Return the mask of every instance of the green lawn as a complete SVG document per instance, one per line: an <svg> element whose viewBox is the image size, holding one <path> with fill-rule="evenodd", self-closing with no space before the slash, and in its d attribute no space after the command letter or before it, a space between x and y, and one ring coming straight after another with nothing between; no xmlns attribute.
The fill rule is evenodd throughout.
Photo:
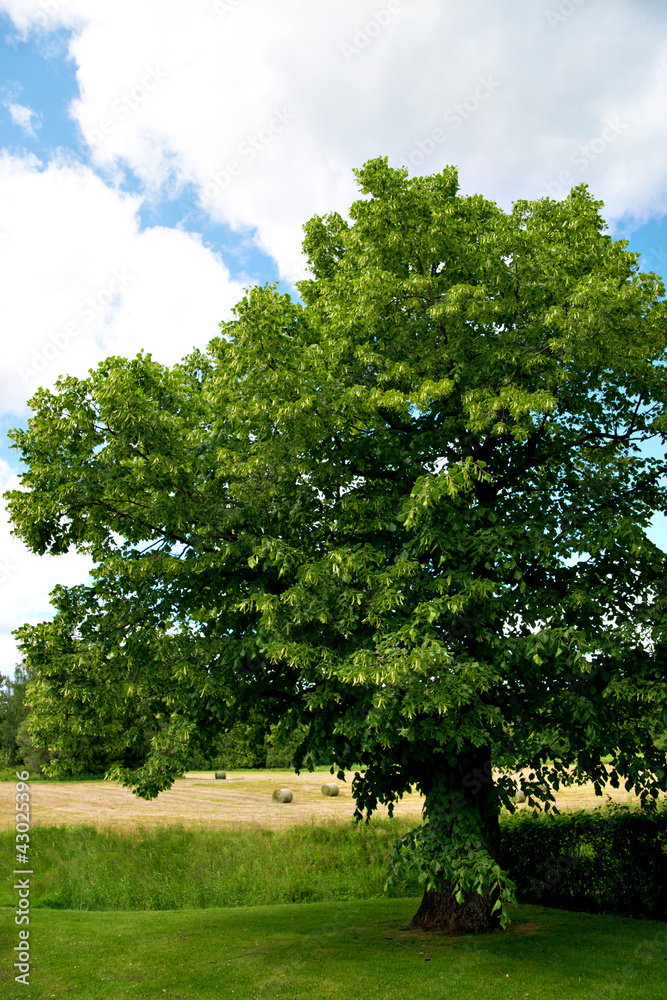
<svg viewBox="0 0 667 1000"><path fill-rule="evenodd" d="M361 901L151 912L32 911L30 928L33 959L30 991L12 982L11 961L4 958L0 971L0 994L8 1000L77 997L87 1000L124 1000L129 997L157 1000L295 1000L429 1000L440 997L467 1000L499 1000L525 997L562 1000L663 1000L667 992L667 924L574 913L526 905L515 910L510 932L455 939L406 931L407 924L418 903L416 899L378 899ZM16 938L12 910L2 910L2 956L10 954Z"/></svg>

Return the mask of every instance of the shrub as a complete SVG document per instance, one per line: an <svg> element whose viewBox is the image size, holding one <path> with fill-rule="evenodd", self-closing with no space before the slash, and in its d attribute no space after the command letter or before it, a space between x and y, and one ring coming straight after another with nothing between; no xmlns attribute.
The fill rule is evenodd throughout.
<svg viewBox="0 0 667 1000"><path fill-rule="evenodd" d="M518 898L524 902L540 902L544 905L589 912L600 912L655 919L667 919L667 808L662 808L652 815L633 808L610 804L597 810L569 812L557 815L533 815L525 811L504 820L501 826L501 867L508 869L517 887Z"/></svg>

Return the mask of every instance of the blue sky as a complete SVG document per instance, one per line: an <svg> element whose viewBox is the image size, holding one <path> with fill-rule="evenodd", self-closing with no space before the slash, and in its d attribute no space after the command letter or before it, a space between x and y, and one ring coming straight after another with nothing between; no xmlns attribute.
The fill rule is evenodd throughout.
<svg viewBox="0 0 667 1000"><path fill-rule="evenodd" d="M18 464L5 439L8 427L26 424L28 396L64 371L80 375L108 353L129 354L146 347L167 364L211 339L247 285L278 280L287 291L302 273L301 224L316 212L345 211L356 195L351 169L371 156L388 155L392 164L427 174L455 162L464 192L479 191L507 208L515 198L554 194L584 180L604 202L613 235L626 236L648 270L667 271L667 192L662 98L667 80L667 12L659 2L587 0L578 4L537 0L480 0L464 6L449 0L392 0L380 3L291 0L146 1L141 6L122 0L0 0L0 260L5 286L0 295L0 314L6 341L0 369L0 467L3 486L13 485ZM15 659L11 628L48 615L48 592L56 582L73 583L85 578L87 562L77 555L37 562L4 529L0 537L0 670L10 673ZM652 537L667 550L665 518L657 515Z"/></svg>
<svg viewBox="0 0 667 1000"><path fill-rule="evenodd" d="M71 102L79 96L75 62L67 55L72 32L61 28L47 35L34 35L21 39L8 15L0 13L0 97L4 102L0 107L0 148L16 155L35 154L43 163L62 153L96 169L91 163L90 150L70 112ZM221 221L216 221L199 206L197 192L192 185L183 185L176 189L168 185L153 194L147 192L127 163L117 184L120 190L146 196L137 214L142 228L154 226L181 228L201 234L206 245L223 255L232 275L240 280L256 283L278 280L279 276L275 259L258 247L252 228L241 238ZM34 113L31 120L34 136L14 122L9 109L11 105L27 107ZM100 175L108 180L109 170L101 170Z"/></svg>

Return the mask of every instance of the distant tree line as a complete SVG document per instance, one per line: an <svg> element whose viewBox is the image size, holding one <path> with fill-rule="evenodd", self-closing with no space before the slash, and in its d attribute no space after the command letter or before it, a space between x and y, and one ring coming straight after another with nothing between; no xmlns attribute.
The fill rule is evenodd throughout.
<svg viewBox="0 0 667 1000"><path fill-rule="evenodd" d="M294 755L305 734L302 728L286 736L274 725L267 729L258 724L239 722L220 737L217 750L212 756L206 757L194 752L190 763L191 769L283 769L292 767ZM28 768L32 776L44 773L44 768L51 762L47 748L35 744L29 729L31 708L26 698L26 687L33 678L24 664L16 664L14 679L0 675L0 773L19 766ZM119 761L114 751L113 740L106 741L102 736L82 735L69 745L66 771L70 776L93 775L101 776ZM151 734L147 730L144 734L144 746L135 748L133 754L139 767L149 754Z"/></svg>
<svg viewBox="0 0 667 1000"><path fill-rule="evenodd" d="M31 746L27 723L29 709L25 702L25 692L28 675L26 669L20 664L16 666L14 679L4 676L0 677L0 743L1 765L3 770L13 766L26 764L33 759L35 748Z"/></svg>

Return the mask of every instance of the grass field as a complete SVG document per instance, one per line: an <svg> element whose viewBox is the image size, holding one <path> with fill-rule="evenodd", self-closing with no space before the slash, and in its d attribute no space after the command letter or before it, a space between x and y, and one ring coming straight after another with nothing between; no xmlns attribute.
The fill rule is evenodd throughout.
<svg viewBox="0 0 667 1000"><path fill-rule="evenodd" d="M36 911L31 921L31 941L34 948L30 1000L75 997L85 1000L265 1000L510 1000L527 997L549 1000L664 1000L667 980L667 927L663 924L570 913L538 907L517 907L510 931L456 939L406 930L417 899L383 900L153 913L80 913L68 911ZM11 981L7 959L0 968L3 998L18 1000L29 992ZM1 945L5 957L14 943L9 919L4 919Z"/></svg>
<svg viewBox="0 0 667 1000"><path fill-rule="evenodd" d="M77 996L86 1000L270 1000L500 1000L529 997L547 1000L664 1000L667 995L667 924L525 906L516 909L510 931L457 939L407 930L418 903L415 886L403 883L392 898L381 897L390 842L420 820L421 797L410 795L400 803L395 821L380 817L359 830L348 822L354 810L348 783L336 799L322 797L320 787L329 773L238 772L219 782L210 774L190 774L152 803L142 802L120 787L106 782L34 782L31 791L31 987L14 984L11 954L16 942L14 877L4 878L0 892L0 996L9 1000L58 1000ZM0 836L2 854L11 859L14 784L0 784L1 813L6 825ZM561 809L600 805L590 788L560 793ZM270 801L273 788L292 787L295 801L284 805ZM625 792L613 798L632 801Z"/></svg>
<svg viewBox="0 0 667 1000"><path fill-rule="evenodd" d="M124 828L178 823L199 828L202 824L219 827L251 824L279 828L310 821L344 820L352 817L354 804L351 794L352 773L348 773L337 797L326 798L321 795L321 784L333 780L328 772L294 774L286 771L241 771L229 773L226 780L215 780L212 772L194 772L176 781L172 788L151 801L143 801L116 783L102 781L68 782L33 782L31 786L31 825L88 824L101 828ZM635 802L637 797L623 789L608 788L604 798L596 797L592 785L563 789L555 795L560 809L591 808L606 802L606 794L618 802ZM412 820L415 826L419 823L423 801L420 795L412 792L396 805L395 816ZM14 786L12 782L0 782L0 829L12 826ZM289 786L294 792L294 800L288 804L273 803L271 796L273 789ZM380 807L377 815L387 815L386 808Z"/></svg>
<svg viewBox="0 0 667 1000"><path fill-rule="evenodd" d="M34 782L31 787L31 815L33 824L92 824L98 827L119 828L180 823L195 827L206 825L224 827L250 823L277 828L310 821L343 820L351 817L355 809L350 789L353 775L349 774L347 784L340 782L340 794L336 797L322 797L321 785L333 779L328 772L296 775L292 772L266 771L241 771L228 774L227 780L215 780L213 773L193 773L176 780L172 788L150 801L140 799L118 784L104 781L76 782ZM0 816L6 825L11 820L10 806L14 788L11 783L0 783ZM398 805L397 814L419 817L422 801L420 796L411 795ZM294 791L294 802L284 805L272 801L272 790L287 786Z"/></svg>
<svg viewBox="0 0 667 1000"><path fill-rule="evenodd" d="M283 830L247 826L243 829L199 829L160 826L131 830L97 830L93 827L35 827L30 836L30 866L36 874L31 887L31 906L83 910L160 910L360 899L382 896L387 875L392 842L411 827L408 821L383 819L359 826L346 823L323 823L288 827ZM14 876L9 870L0 883L0 906L15 903ZM11 859L14 840L13 830L0 832L0 854ZM393 895L412 895L420 890L415 878L394 887Z"/></svg>

